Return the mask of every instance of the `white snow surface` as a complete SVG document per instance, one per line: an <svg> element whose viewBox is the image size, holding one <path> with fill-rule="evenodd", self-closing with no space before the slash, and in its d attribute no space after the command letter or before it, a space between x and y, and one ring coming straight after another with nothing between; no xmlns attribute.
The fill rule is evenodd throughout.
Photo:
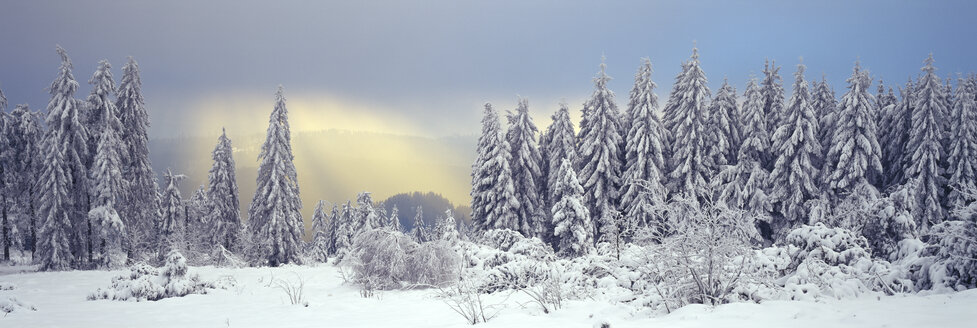
<svg viewBox="0 0 977 328"><path fill-rule="evenodd" d="M237 284L227 289L209 290L207 294L197 294L154 301L137 302L105 300L89 301L85 297L95 289L108 286L113 276L124 274L129 270L105 271L32 272L30 267L0 266L0 284L15 288L0 291L0 303L12 299L36 308L16 307L11 313L0 313L0 327L362 327L466 327L465 321L437 297L437 290L382 291L370 298L361 297L357 286L345 283L338 268L330 264L313 266L287 266L275 268L238 268L190 267L190 273L198 273L204 281L233 278ZM499 304L497 316L478 327L598 327L605 322L613 327L971 327L977 320L977 289L943 294L882 296L867 294L854 299L807 301L770 301L759 304L739 303L718 306L690 305L663 316L651 317L632 307L603 300L567 301L563 308L546 315L523 294L502 292L487 296L487 304ZM283 291L267 283L272 279L296 282L299 276L305 281L304 293L308 306L292 305Z"/></svg>

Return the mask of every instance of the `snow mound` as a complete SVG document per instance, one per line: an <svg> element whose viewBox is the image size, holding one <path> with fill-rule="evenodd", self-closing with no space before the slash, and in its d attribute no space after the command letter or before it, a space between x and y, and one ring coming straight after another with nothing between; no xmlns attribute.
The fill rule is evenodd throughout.
<svg viewBox="0 0 977 328"><path fill-rule="evenodd" d="M6 314L11 313L20 309L34 311L38 311L34 305L20 301L16 297L11 296L4 299L0 299L0 312Z"/></svg>

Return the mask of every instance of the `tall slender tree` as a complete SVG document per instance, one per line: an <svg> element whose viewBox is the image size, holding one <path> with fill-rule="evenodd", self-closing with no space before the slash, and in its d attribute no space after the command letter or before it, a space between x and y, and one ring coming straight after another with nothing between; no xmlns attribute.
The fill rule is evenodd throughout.
<svg viewBox="0 0 977 328"><path fill-rule="evenodd" d="M125 185L122 174L122 155L124 144L122 140L122 126L113 103L108 99L107 94L114 90L108 63L102 60L98 71L90 82L96 86L89 98L90 109L101 121L88 124L92 131L98 133L98 137L90 139L97 142L90 176L92 183L92 208L87 215L95 231L91 236L96 244L95 264L99 266L116 266L125 264L122 246L125 235L125 226L117 212Z"/></svg>
<svg viewBox="0 0 977 328"><path fill-rule="evenodd" d="M546 152L548 171L546 187L549 202L548 207L550 209L555 201L552 197L557 181L557 171L558 171L563 159L569 159L573 163L576 159L577 154L576 147L576 137L573 124L570 117L568 105L565 103L561 103L559 108L551 117L553 121L547 130L547 135Z"/></svg>
<svg viewBox="0 0 977 328"><path fill-rule="evenodd" d="M11 113L7 131L10 144L9 150L2 150L9 154L12 161L9 168L3 169L16 174L6 175L12 179L8 187L12 188L13 211L23 218L25 222L20 223L25 226L21 231L25 235L24 242L25 250L36 251L37 227L39 223L37 210L39 195L39 183L44 156L42 156L44 134L39 123L40 119L39 113L33 111L25 104L17 105Z"/></svg>
<svg viewBox="0 0 977 328"><path fill-rule="evenodd" d="M763 106L767 121L767 127L775 131L781 123L781 121L785 115L784 110L784 98L785 98L782 79L779 74L780 67L776 66L775 62L766 61L763 69L764 78L761 84L761 93L763 100Z"/></svg>
<svg viewBox="0 0 977 328"><path fill-rule="evenodd" d="M876 132L876 124L871 118L872 97L867 91L871 82L867 72L861 70L860 65L856 63L851 77L846 80L849 84L848 90L842 98L828 154L828 168L825 174L827 187L836 194L841 194L849 192L862 184L873 185L881 175L882 171L881 160L881 151Z"/></svg>
<svg viewBox="0 0 977 328"><path fill-rule="evenodd" d="M710 127L711 132L714 136L714 148L716 164L721 165L734 164L736 160L739 146L741 142L740 127L738 112L739 112L736 99L736 91L725 78L723 83L712 102L710 108Z"/></svg>
<svg viewBox="0 0 977 328"><path fill-rule="evenodd" d="M542 159L537 143L536 137L538 130L531 117L528 110L528 99L520 98L516 111L507 115L509 125L506 138L511 148L511 168L513 185L517 202L515 208L516 222L516 230L527 236L541 236L545 229L542 219L544 213L541 189L544 185L541 167Z"/></svg>
<svg viewBox="0 0 977 328"><path fill-rule="evenodd" d="M880 133L879 138L883 148L883 186L890 187L906 183L903 160L911 128L911 117L915 106L914 85L910 79L901 91L902 99L893 106L889 106L882 113L879 121Z"/></svg>
<svg viewBox="0 0 977 328"><path fill-rule="evenodd" d="M162 195L162 215L159 230L160 234L158 244L158 258L163 259L171 250L175 249L179 250L183 249L185 232L185 222L182 196L179 187L179 183L187 177L181 174L175 174L168 168L164 174L164 182L166 186Z"/></svg>
<svg viewBox="0 0 977 328"><path fill-rule="evenodd" d="M560 168L555 172L558 177L557 182L556 194L553 195L556 202L552 209L554 230L554 238L556 242L556 248L558 253L565 256L578 256L587 253L592 247L593 229L588 210L583 202L583 195L584 191L577 179L569 160L563 159Z"/></svg>
<svg viewBox="0 0 977 328"><path fill-rule="evenodd" d="M122 139L125 144L122 160L123 166L123 178L128 184L122 200L120 214L128 230L127 248L130 253L149 251L148 247L142 246L138 243L150 240L156 236L155 223L160 216L160 203L157 176L153 171L149 155L148 138L149 119L141 89L141 82L138 63L130 56L127 63L122 67L123 74L117 92L116 107L123 127Z"/></svg>
<svg viewBox="0 0 977 328"><path fill-rule="evenodd" d="M659 228L662 222L649 208L664 203L667 196L667 191L664 186L666 137L667 133L655 112L658 106L658 101L654 91L656 84L651 80L652 68L649 58L644 58L635 77L635 84L631 92L627 118L630 128L625 139L625 170L622 177L622 184L620 209L623 214L622 232L628 239L641 226L653 225Z"/></svg>
<svg viewBox="0 0 977 328"><path fill-rule="evenodd" d="M768 194L769 172L762 164L770 146L770 137L766 125L766 117L763 111L763 101L760 89L755 78L750 78L744 95L745 99L741 116L743 141L738 151L738 156L736 164L723 170L713 183L722 185L719 191L719 200L723 201L735 208L744 209L755 221L769 223L772 209L770 198Z"/></svg>
<svg viewBox="0 0 977 328"><path fill-rule="evenodd" d="M682 74L683 80L677 82L672 93L676 98L669 101L675 107L676 123L670 132L674 140L672 147L670 171L670 189L677 194L686 194L692 196L699 196L700 189L706 186L717 168L716 162L712 155L716 153L710 130L710 115L707 102L710 96L706 77L700 66L697 48L693 48L691 60L684 65L686 71Z"/></svg>
<svg viewBox="0 0 977 328"><path fill-rule="evenodd" d="M313 223L312 227L313 235L312 240L310 244L309 251L310 256L323 263L327 261L329 253L329 247L332 242L329 232L329 228L326 222L325 203L323 200L319 200L316 205L313 212Z"/></svg>
<svg viewBox="0 0 977 328"><path fill-rule="evenodd" d="M257 188L249 209L249 228L257 244L254 258L267 265L276 266L283 264L299 262L298 252L304 230L302 217L300 211L302 206L291 144L291 137L286 100L283 94L283 88L279 86L276 96L276 105L270 116L266 138L259 155L259 165L257 177Z"/></svg>
<svg viewBox="0 0 977 328"><path fill-rule="evenodd" d="M782 216L776 218L772 223L773 231L779 236L785 236L788 231L801 224L807 224L808 210L805 204L808 200L817 198L820 194L819 169L821 162L822 149L818 139L818 121L813 107L810 102L810 94L807 82L804 78L805 65L799 63L795 77L792 95L785 113L773 137L773 152L777 157L771 176L771 185L770 197Z"/></svg>
<svg viewBox="0 0 977 328"><path fill-rule="evenodd" d="M236 178L236 173L232 142L226 135L226 130L222 128L222 133L212 153L213 164L208 175L208 181L207 198L211 201L207 216L211 227L212 245L220 245L231 252L237 252L244 249L242 235L244 228L241 218L239 194Z"/></svg>
<svg viewBox="0 0 977 328"><path fill-rule="evenodd" d="M916 210L914 214L924 231L930 227L943 221L945 215L942 203L944 180L941 168L942 161L946 159L942 145L945 134L943 129L945 123L947 110L945 104L946 97L940 79L936 75L932 53L924 62L923 75L920 79L915 94L915 104L911 119L911 128L909 132L909 138L906 148L903 167L907 178L914 180L916 184Z"/></svg>
<svg viewBox="0 0 977 328"><path fill-rule="evenodd" d="M617 210L622 166L621 155L622 136L619 113L614 100L614 93L608 89L607 83L612 78L606 74L606 66L602 61L599 73L594 79L595 88L590 98L585 104L585 109L578 141L577 168L582 181L583 188L587 191L585 202L594 221L595 241L609 241L617 237L618 217Z"/></svg>
<svg viewBox="0 0 977 328"><path fill-rule="evenodd" d="M823 75L821 81L815 85L812 97L812 105L818 118L819 130L819 141L822 146L823 153L822 158L826 157L827 153L830 148L832 138L835 124L837 117L838 106L834 92L827 82Z"/></svg>
<svg viewBox="0 0 977 328"><path fill-rule="evenodd" d="M476 228L481 230L496 229L516 229L515 211L517 203L510 165L511 159L510 146L503 133L497 113L490 104L486 104L482 121L482 132L477 145L477 156L473 167L472 178L472 215Z"/></svg>
<svg viewBox="0 0 977 328"><path fill-rule="evenodd" d="M948 167L949 185L951 190L948 196L948 204L952 208L964 206L970 201L960 192L964 190L977 190L977 81L960 79L958 84L950 117L951 128L949 132Z"/></svg>

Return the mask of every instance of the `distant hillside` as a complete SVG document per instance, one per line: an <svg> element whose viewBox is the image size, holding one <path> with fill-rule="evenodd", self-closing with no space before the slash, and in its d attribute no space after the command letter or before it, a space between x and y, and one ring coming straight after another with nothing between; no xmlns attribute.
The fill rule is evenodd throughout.
<svg viewBox="0 0 977 328"><path fill-rule="evenodd" d="M472 136L433 138L339 130L325 130L312 132L293 132L292 142L303 205L303 215L307 223L311 223L311 215L315 204L320 198L334 205L354 199L360 191L371 191L377 201L405 191L420 190L436 192L453 203L465 205L469 204L470 168L474 158L476 138ZM151 158L157 174L168 168L188 176L181 187L185 197L207 181L207 173L212 163L210 154L218 137L190 137L150 140ZM233 141L242 212L245 217L255 189L257 158L265 134L237 135L228 130L228 135ZM444 205L437 209L425 207L425 211L431 214L430 220L443 213ZM413 210L401 207L402 218L413 218Z"/></svg>
<svg viewBox="0 0 977 328"><path fill-rule="evenodd" d="M420 206L423 210L423 221L426 226L434 226L438 219L442 218L446 209L452 209L453 215L457 222L463 222L470 223L470 208L467 206L455 206L450 201L439 194L432 192L425 193L419 192L397 194L390 197L383 201L383 205L387 213L391 213L395 205L398 208L401 225L407 230L413 229L413 220L416 214L417 207Z"/></svg>

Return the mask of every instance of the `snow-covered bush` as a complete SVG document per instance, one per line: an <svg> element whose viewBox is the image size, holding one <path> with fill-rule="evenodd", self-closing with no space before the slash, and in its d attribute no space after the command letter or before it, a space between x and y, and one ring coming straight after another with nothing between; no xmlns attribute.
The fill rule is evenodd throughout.
<svg viewBox="0 0 977 328"><path fill-rule="evenodd" d="M435 241L418 244L410 237L400 232L382 228L364 231L355 237L348 256L343 258L341 265L352 269L352 281L360 285L367 291L396 289L419 285L434 286L442 286L456 281L461 259L447 241Z"/></svg>
<svg viewBox="0 0 977 328"><path fill-rule="evenodd" d="M830 228L821 223L813 225L804 225L790 232L786 238L787 245L780 250L766 250L767 254L789 255L791 261L779 282L785 289L786 297L794 300L815 298L824 296L837 298L850 297L871 291L878 291L890 293L913 291L912 282L895 271L889 262L872 258L868 246L868 241L862 236L850 230L838 227Z"/></svg>
<svg viewBox="0 0 977 328"><path fill-rule="evenodd" d="M176 250L169 252L164 266L158 269L144 264L136 264L131 267L129 275L123 275L113 278L111 286L107 288L99 288L88 296L88 300L108 299L126 301L154 301L170 297L180 297L190 294L205 294L207 288L214 288L213 284L201 281L197 274L189 274L185 258Z"/></svg>
<svg viewBox="0 0 977 328"><path fill-rule="evenodd" d="M911 183L895 190L889 195L878 200L874 205L875 211L874 216L864 224L861 231L867 240L873 255L878 258L896 261L900 241L907 239L913 239L918 237L916 222L912 216L915 200L912 196Z"/></svg>
<svg viewBox="0 0 977 328"><path fill-rule="evenodd" d="M933 256L933 262L928 269L928 275L932 289L937 289L941 287L957 290L977 287L977 223L966 221L947 221L933 226L929 231L930 239L936 247L930 249L936 252Z"/></svg>

